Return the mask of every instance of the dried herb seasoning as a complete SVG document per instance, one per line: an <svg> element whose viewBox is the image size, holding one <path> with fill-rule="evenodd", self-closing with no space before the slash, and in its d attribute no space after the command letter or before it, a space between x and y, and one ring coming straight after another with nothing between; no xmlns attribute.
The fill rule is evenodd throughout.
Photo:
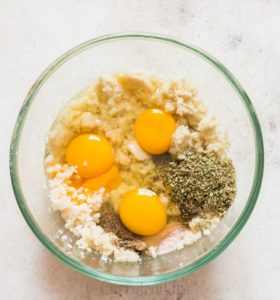
<svg viewBox="0 0 280 300"><path fill-rule="evenodd" d="M177 158L170 162L162 161L159 165L159 170L165 185L170 193L171 199L179 206L181 214L181 218L184 225L188 225L188 223L194 216L202 216L206 214L210 214L221 217L223 216L230 206L236 195L236 179L234 166L230 160L221 160L215 152L205 153L207 152L198 152L194 150L188 150L182 157Z"/></svg>
<svg viewBox="0 0 280 300"><path fill-rule="evenodd" d="M144 242L139 239L123 225L119 217L119 216L110 205L106 205L102 210L101 212L99 224L106 232L111 232L115 234L119 239L117 242L117 246L123 247L127 249L131 249L140 251L144 249L146 245L145 244Z"/></svg>

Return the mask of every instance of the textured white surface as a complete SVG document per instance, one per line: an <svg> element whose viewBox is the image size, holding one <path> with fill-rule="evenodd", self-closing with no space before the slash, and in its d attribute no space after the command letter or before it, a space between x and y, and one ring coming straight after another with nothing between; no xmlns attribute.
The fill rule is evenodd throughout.
<svg viewBox="0 0 280 300"><path fill-rule="evenodd" d="M280 211L279 193L280 165L280 149L279 145L280 129L280 2L276 0L240 0L236 1L208 0L161 0L106 0L102 1L92 0L77 1L73 0L28 0L22 1L0 0L0 182L1 200L0 221L0 267L1 271L0 288L0 299L171 299L280 299L279 279L280 273L279 215ZM58 261L39 243L25 223L17 207L11 188L8 169L8 151L11 133L23 99L35 79L50 62L70 48L90 38L109 33L122 31L142 31L169 34L183 39L206 49L224 63L239 79L251 98L258 113L264 134L266 151L266 165L263 186L257 206L245 228L230 247L211 264L192 275L178 281L158 286L142 288L113 286L84 277Z"/></svg>

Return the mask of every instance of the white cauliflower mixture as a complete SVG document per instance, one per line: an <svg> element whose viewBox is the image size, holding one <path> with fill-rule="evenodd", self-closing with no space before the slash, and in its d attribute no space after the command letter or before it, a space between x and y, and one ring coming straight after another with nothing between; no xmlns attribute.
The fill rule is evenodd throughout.
<svg viewBox="0 0 280 300"><path fill-rule="evenodd" d="M65 227L76 237L75 246L89 254L93 250L100 252L102 259L107 260L134 262L141 260L139 252L119 246L116 241L120 238L113 233L106 232L99 224L102 205L109 202L117 212L120 200L133 186L148 186L160 196L161 201L166 208L168 216L176 217L180 213L177 207L171 202L161 179L155 176L155 165L150 154L143 150L134 138L133 131L133 124L137 116L147 108L159 108L172 115L176 123L176 128L172 136L169 152L172 156L180 157L189 148L193 148L199 151L214 151L222 158L226 157L228 143L226 139L218 133L216 119L208 114L207 110L199 99L196 90L184 81L172 81L151 76L137 75L124 75L120 74L109 78L102 77L78 98L71 101L64 107L48 134L47 153L45 164L52 206L55 211L59 211L65 223ZM112 145L121 175L121 185L109 192L102 188L92 193L86 188L77 186L77 169L66 164L64 158L66 149L71 140L80 134L93 132L105 136ZM146 246L145 253L154 257L162 254L181 249L186 245L192 244L204 235L208 235L215 227L219 221L218 217L212 218L207 219L195 218L190 222L190 229L178 228L166 236L158 244Z"/></svg>

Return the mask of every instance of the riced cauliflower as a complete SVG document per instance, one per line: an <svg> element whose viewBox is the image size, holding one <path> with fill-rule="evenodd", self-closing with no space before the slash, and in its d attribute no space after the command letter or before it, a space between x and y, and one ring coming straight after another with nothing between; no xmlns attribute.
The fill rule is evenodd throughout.
<svg viewBox="0 0 280 300"><path fill-rule="evenodd" d="M155 175L155 164L151 155L141 148L134 138L133 129L134 120L147 108L159 108L172 115L176 123L176 128L172 136L169 152L172 157L181 157L188 148L193 148L199 151L216 151L222 158L227 156L228 140L219 133L215 118L209 114L203 104L199 99L196 90L183 80L177 81L163 79L153 76L120 74L115 76L99 78L96 82L77 98L69 102L63 109L49 132L46 149L48 154L45 160L45 165L49 188L50 199L53 210L59 211L65 223L65 228L76 237L75 246L79 249L81 258L93 251L99 251L102 260L106 261L110 259L120 262L138 262L141 258L137 251L126 249L117 245L118 238L115 234L105 231L99 224L102 207L108 201L117 212L121 198L133 188L140 186L151 188L160 198L166 208L168 216L176 217L180 214L179 207L170 205L171 201L161 178ZM112 145L115 155L115 161L121 173L121 184L115 189L109 192L102 188L93 193L83 186L79 187L75 186L75 182L77 175L77 169L66 164L64 158L66 149L70 141L80 134L94 132L107 138ZM181 249L185 246L193 243L214 229L220 219L210 217L206 219L194 218L190 223L190 229L177 229L171 235L164 238L159 244L150 246L146 250L147 254L155 257L172 251ZM74 246L68 241L67 245L69 252ZM65 241L68 235L63 235Z"/></svg>

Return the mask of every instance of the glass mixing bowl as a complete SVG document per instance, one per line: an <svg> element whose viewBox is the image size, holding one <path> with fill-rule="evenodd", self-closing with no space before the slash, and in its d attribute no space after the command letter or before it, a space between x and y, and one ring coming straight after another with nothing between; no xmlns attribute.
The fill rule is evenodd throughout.
<svg viewBox="0 0 280 300"><path fill-rule="evenodd" d="M170 281L192 273L208 263L221 253L235 238L247 221L255 205L262 181L264 158L262 134L258 119L248 96L236 79L221 63L201 49L166 36L147 34L117 34L105 36L88 41L70 50L55 61L41 74L28 93L17 119L12 139L10 153L10 169L13 188L19 206L26 221L36 236L54 255L73 268L93 278L112 283L131 285L148 285ZM58 229L63 227L63 223L57 214L51 211L43 165L45 150L45 137L55 118L65 103L101 75L111 74L115 72L131 73L140 72L157 74L173 78L184 78L192 82L210 112L216 115L222 128L227 131L231 145L230 154L236 167L238 192L234 203L214 232L181 250L154 258L146 258L140 263L106 263L100 260L99 254L94 253L91 259L81 261L63 248L56 236Z"/></svg>

